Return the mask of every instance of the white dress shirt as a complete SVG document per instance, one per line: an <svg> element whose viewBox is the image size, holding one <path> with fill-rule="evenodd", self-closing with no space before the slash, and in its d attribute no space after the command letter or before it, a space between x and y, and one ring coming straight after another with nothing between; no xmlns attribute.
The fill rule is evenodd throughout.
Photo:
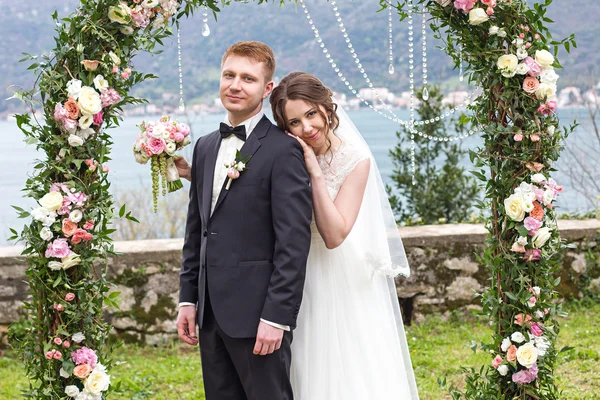
<svg viewBox="0 0 600 400"><path fill-rule="evenodd" d="M232 135L222 140L216 159L212 191L211 216L214 209L227 175L227 171L224 164L234 162L237 151L246 143L234 135ZM264 114L261 110L259 113L238 125L244 125L247 139L262 118ZM290 331L290 327L265 320L261 318L261 321L265 323L283 330ZM196 304L185 302L181 302L178 307L187 306L196 306ZM233 126L226 116L224 123Z"/></svg>

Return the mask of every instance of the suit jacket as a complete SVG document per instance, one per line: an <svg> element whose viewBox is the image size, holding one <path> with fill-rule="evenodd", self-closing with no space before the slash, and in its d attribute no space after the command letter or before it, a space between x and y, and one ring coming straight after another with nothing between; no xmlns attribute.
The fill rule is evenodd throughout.
<svg viewBox="0 0 600 400"><path fill-rule="evenodd" d="M197 140L194 151L188 212L180 280L180 302L197 303L197 323L202 330L205 296L209 296L213 311L219 325L228 336L235 338L255 338L260 318L294 328L301 303L310 239L310 224L312 216L312 195L302 149L299 143L272 124L267 117L263 117L248 137L240 151L245 158L251 156L245 171L225 190L226 179L212 214L210 212L215 168L225 168L214 164L222 140L218 130Z"/></svg>

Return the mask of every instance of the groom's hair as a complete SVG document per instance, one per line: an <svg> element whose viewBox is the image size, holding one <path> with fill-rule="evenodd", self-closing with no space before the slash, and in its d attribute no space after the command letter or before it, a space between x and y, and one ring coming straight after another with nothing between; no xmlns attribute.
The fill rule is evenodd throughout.
<svg viewBox="0 0 600 400"><path fill-rule="evenodd" d="M271 48L267 45L261 42L255 41L241 41L229 47L224 54L222 59L221 66L222 67L226 59L231 55L236 55L246 57L256 62L262 62L264 66L266 82L269 82L273 80L276 64L274 54Z"/></svg>

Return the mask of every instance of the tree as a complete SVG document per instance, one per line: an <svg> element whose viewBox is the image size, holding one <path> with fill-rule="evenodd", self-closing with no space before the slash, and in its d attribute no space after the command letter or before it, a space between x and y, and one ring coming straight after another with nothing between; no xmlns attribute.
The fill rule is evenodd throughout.
<svg viewBox="0 0 600 400"><path fill-rule="evenodd" d="M396 134L399 143L390 152L394 166L392 177L394 188L388 187L390 202L399 222L409 224L419 221L426 224L431 224L439 221L448 222L459 222L467 219L480 195L479 188L475 180L466 170L465 166L461 165L467 153L458 142L432 141L415 134L415 161L416 169L414 177L415 184L412 184L410 136L409 129L403 126ZM430 95L428 101L423 101L422 90L417 91L416 96L421 102L415 109L421 120L434 119L449 108L442 103L443 96L438 86L429 87ZM436 137L448 137L445 121L441 119L429 124L418 126L424 134ZM466 127L458 121L452 120L458 133L462 133Z"/></svg>

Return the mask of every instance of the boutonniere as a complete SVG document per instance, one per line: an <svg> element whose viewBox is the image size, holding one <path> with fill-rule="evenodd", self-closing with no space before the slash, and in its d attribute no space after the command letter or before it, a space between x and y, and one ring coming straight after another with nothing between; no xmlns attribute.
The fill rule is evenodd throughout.
<svg viewBox="0 0 600 400"><path fill-rule="evenodd" d="M239 179L240 173L248 169L246 166L250 160L252 156L244 158L238 149L234 161L224 164L227 170L227 174L228 180L225 189L229 190L231 184L234 179Z"/></svg>

